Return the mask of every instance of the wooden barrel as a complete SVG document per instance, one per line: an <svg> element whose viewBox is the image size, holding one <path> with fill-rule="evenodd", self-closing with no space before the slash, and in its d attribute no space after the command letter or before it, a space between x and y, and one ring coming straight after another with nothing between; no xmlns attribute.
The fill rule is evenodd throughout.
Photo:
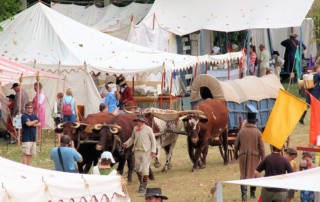
<svg viewBox="0 0 320 202"><path fill-rule="evenodd" d="M310 89L314 87L313 76L312 74L305 74L304 76L303 74L303 78L304 88L306 89Z"/></svg>

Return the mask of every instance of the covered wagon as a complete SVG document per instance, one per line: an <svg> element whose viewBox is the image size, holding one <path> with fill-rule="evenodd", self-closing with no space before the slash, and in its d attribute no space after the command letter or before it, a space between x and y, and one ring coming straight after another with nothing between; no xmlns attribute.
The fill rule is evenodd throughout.
<svg viewBox="0 0 320 202"><path fill-rule="evenodd" d="M283 89L283 87L276 75L270 74L260 78L253 76L248 76L242 79L224 81L220 81L210 75L204 74L196 77L192 83L190 100L192 106L196 105L199 102L207 98L222 99L226 101L229 112L228 122L229 136L229 144L232 148L236 136L241 127L242 123L246 118L248 110L245 104L252 104L258 110L257 119L257 126L261 131L265 128L269 115L273 107L280 88ZM219 141L217 138L217 145L219 145ZM220 146L220 151L223 151Z"/></svg>

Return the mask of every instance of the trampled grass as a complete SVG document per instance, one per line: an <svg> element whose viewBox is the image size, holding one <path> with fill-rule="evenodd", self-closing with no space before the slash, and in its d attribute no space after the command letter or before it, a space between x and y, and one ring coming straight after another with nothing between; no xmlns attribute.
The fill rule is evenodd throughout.
<svg viewBox="0 0 320 202"><path fill-rule="evenodd" d="M158 168L151 167L155 173L156 180L148 182L148 187L161 187L163 193L169 197L168 201L177 202L192 202L190 201L205 202L214 201L210 192L211 189L218 180L222 181L239 179L239 168L237 162L231 162L225 166L223 165L223 161L220 155L218 147L210 147L207 159L207 165L205 169L201 169L192 173L191 170L192 164L188 156L187 149L186 136L180 135L173 153L172 161L173 167L166 173L161 172L162 167ZM32 166L50 169L54 168L53 163L50 159L49 156L51 148L55 145L55 136L53 131L46 131L43 136L43 142L41 146L38 146L38 155L33 159ZM308 113L305 120L305 126L298 123L290 137L290 147L303 146L308 146L309 117L309 113ZM21 148L16 145L9 145L5 142L1 141L0 144L0 155L6 158L19 162L21 162ZM240 194L240 186L224 183L222 183L223 187L223 195L224 201L241 201ZM137 202L144 201L144 196L137 193L138 185L137 178L134 174L133 178L133 182L127 185L127 189L132 200L132 201ZM298 96L298 91L296 85L291 86L290 92L293 94ZM161 155L161 162L163 167L164 161L164 153L162 150ZM270 153L269 147L266 143L266 154ZM296 192L295 201L298 201L299 192ZM259 196L260 188L257 188L257 196ZM296 160L297 164L301 155L300 154ZM286 85L283 86L287 89Z"/></svg>

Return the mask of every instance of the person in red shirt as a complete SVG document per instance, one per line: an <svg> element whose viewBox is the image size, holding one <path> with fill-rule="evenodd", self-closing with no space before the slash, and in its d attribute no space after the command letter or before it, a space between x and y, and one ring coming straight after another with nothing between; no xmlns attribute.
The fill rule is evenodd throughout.
<svg viewBox="0 0 320 202"><path fill-rule="evenodd" d="M120 92L121 96L119 102L120 108L123 109L123 108L126 104L128 101L132 101L134 105L136 105L136 101L133 95L133 91L131 87L128 86L124 77L122 76L121 76L116 79L116 83L120 88Z"/></svg>
<svg viewBox="0 0 320 202"><path fill-rule="evenodd" d="M8 126L7 124L7 129L10 133L10 142L11 144L15 144L16 142L15 134L15 130L13 126L12 120L13 118L13 113L14 103L15 95L13 94L8 95L10 96L6 96L9 100L8 104L7 104L9 112L7 120Z"/></svg>

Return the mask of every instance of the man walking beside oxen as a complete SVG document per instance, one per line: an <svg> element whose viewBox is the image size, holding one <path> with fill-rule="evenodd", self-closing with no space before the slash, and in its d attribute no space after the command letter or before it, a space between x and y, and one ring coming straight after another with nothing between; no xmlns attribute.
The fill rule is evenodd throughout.
<svg viewBox="0 0 320 202"><path fill-rule="evenodd" d="M141 193L145 193L148 179L150 163L151 159L156 157L156 140L152 128L146 125L147 119L142 115L137 115L137 117L133 120L136 124L133 130L131 138L126 141L123 145L123 147L127 148L134 144L133 148L135 161L135 170L139 179L140 185L138 192Z"/></svg>
<svg viewBox="0 0 320 202"><path fill-rule="evenodd" d="M258 111L251 105L247 105L247 106L251 112L248 112L247 119L247 123L244 123L240 130L235 143L235 159L239 159L240 175L240 179L246 179L255 178L255 170L261 159L263 159L265 155L265 150L263 142L261 138L261 133L257 127L256 122L256 115ZM241 184L241 193L242 201L247 201L247 186ZM250 198L255 199L255 195L256 187L250 187Z"/></svg>

